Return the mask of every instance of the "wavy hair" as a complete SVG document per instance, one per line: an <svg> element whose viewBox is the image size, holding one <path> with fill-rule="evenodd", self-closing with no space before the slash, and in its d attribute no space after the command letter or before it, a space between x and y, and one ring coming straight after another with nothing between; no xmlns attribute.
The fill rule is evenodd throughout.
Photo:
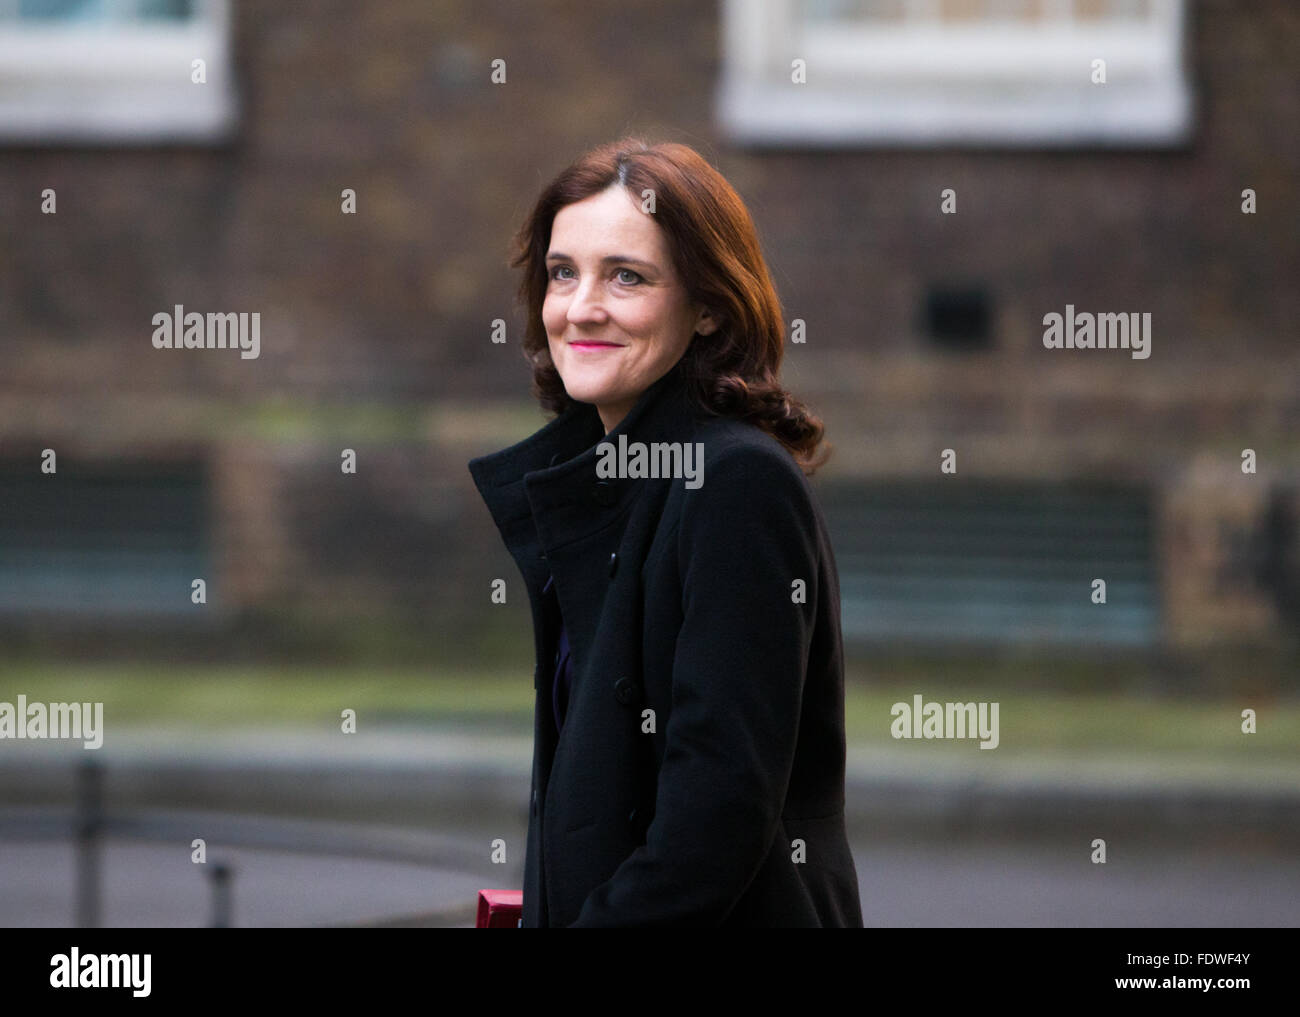
<svg viewBox="0 0 1300 1017"><path fill-rule="evenodd" d="M708 414L732 417L754 424L778 440L810 476L831 454L821 419L782 387L778 375L784 349L783 313L748 210L727 180L691 147L676 143L651 144L635 136L595 147L567 167L545 187L514 240L511 266L524 270L517 294L528 315L523 349L533 369L532 392L547 412L561 413L572 402L551 359L542 313L548 283L547 256L554 217L561 208L600 193L617 182L639 202L646 188L654 192L656 222L664 232L676 272L686 288L689 302L706 306L720 324L710 335L695 334L682 358L684 376L697 404Z"/></svg>

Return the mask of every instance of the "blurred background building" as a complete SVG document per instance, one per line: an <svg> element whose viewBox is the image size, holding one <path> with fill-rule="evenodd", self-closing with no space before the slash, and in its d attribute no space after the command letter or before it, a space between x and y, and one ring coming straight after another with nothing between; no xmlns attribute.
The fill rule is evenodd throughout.
<svg viewBox="0 0 1300 1017"><path fill-rule="evenodd" d="M836 531L849 639L1166 648L1294 640L1299 606L1296 535L1300 370L1296 349L1297 14L1294 5L1085 0L751 0L727 4L280 4L215 0L6 0L0 13L0 205L7 234L0 261L0 471L0 608L10 637L62 649L88 630L115 643L185 631L188 646L309 646L355 624L436 651L439 637L518 631L524 608L492 615L469 593L510 572L468 481L464 460L533 429L507 243L542 182L588 146L632 131L695 145L729 177L752 208L787 314L804 322L805 343L788 345L789 381L825 418L836 453L820 478ZM151 316L179 304L190 310L261 312L261 356L153 349ZM1075 309L1152 314L1152 354L1044 349L1042 317ZM208 576L209 609L193 611L188 577ZM34 469L45 447L58 453L58 483ZM343 447L359 452L357 476L338 470ZM1108 581L1106 609L1090 602L1092 579ZM957 453L957 476L938 473L943 448ZM508 322L507 343L490 341L495 318ZM355 190L357 214L341 214L344 188ZM1244 448L1256 450L1258 473L1242 473Z"/></svg>
<svg viewBox="0 0 1300 1017"><path fill-rule="evenodd" d="M838 553L851 671L868 676L882 653L1140 662L1173 688L1293 688L1300 632L1300 353L1297 349L1300 9L1290 0L628 0L616 3L397 0L292 4L255 0L0 0L0 647L20 659L490 663L525 677L532 666L528 607L522 594L491 606L491 580L518 578L468 477L466 460L531 434L545 419L529 395L509 242L544 182L588 147L629 133L692 144L732 182L751 209L792 330L784 368L789 385L824 418L835 453L816 479ZM152 317L174 309L260 313L261 352L154 349ZM1067 310L1151 314L1150 358L1119 350L1046 350L1043 317ZM1062 673L1033 667L1027 680L1050 687ZM193 578L207 579L207 605L190 602ZM343 450L356 450L357 473L340 471ZM45 449L57 453L57 474L40 471ZM1106 580L1106 604L1093 603L1093 580Z"/></svg>
<svg viewBox="0 0 1300 1017"><path fill-rule="evenodd" d="M1297 626L1296 497L1300 395L1296 337L1296 12L1293 5L1084 0L574 4L230 4L216 0L9 0L0 12L0 176L7 237L0 274L4 364L0 603L7 625L56 641L106 619L115 637L192 625L253 648L299 622L413 624L422 635L475 632L492 616L467 594L506 570L462 464L531 426L506 244L542 182L589 145L634 130L693 144L714 160L751 205L790 320L803 319L806 342L788 347L790 381L826 419L836 453L824 476L841 558L847 637L864 640L1051 641L1141 647L1282 639ZM152 315L180 303L188 309L261 312L261 356L151 348ZM1152 355L1043 348L1041 318L1066 308L1152 314ZM189 576L209 575L209 611L191 609ZM44 447L59 454L58 484L33 469ZM943 448L956 451L960 481L937 472ZM342 447L359 451L356 477L337 469ZM1108 608L1090 603L1091 579L1107 579ZM490 342L494 318L508 321L508 342ZM344 188L356 191L357 215L341 214ZM1242 473L1244 448L1257 451L1258 474ZM1258 211L1243 214L1243 189L1257 194Z"/></svg>

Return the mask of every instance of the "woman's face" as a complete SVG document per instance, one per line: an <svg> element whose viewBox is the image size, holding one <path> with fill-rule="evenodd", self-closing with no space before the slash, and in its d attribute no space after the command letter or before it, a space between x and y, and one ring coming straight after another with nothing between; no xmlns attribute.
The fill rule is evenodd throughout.
<svg viewBox="0 0 1300 1017"><path fill-rule="evenodd" d="M694 333L709 334L716 326L707 312L689 305L686 292L676 273L662 230L621 185L615 184L602 192L559 209L554 218L546 261L549 279L542 311L551 357L571 399L596 405L607 434L633 406L642 392L669 371L684 354Z"/></svg>

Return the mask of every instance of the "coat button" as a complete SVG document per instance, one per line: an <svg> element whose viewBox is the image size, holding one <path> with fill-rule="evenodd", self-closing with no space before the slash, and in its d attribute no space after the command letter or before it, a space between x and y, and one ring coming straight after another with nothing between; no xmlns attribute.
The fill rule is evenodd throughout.
<svg viewBox="0 0 1300 1017"><path fill-rule="evenodd" d="M538 794L536 788L532 789L531 802L531 811L533 816L536 816L538 811Z"/></svg>
<svg viewBox="0 0 1300 1017"><path fill-rule="evenodd" d="M617 570L618 560L617 551L610 554L609 567L609 577L614 577Z"/></svg>
<svg viewBox="0 0 1300 1017"><path fill-rule="evenodd" d="M596 482L591 489L592 498L598 504L604 507L609 507L615 504L617 497L616 489L610 481L602 480Z"/></svg>
<svg viewBox="0 0 1300 1017"><path fill-rule="evenodd" d="M559 461L561 457L561 453L557 452L552 455L549 460L548 466L553 466Z"/></svg>
<svg viewBox="0 0 1300 1017"><path fill-rule="evenodd" d="M623 676L615 684L615 694L618 701L625 705L633 703L639 698L640 692L637 682L631 677Z"/></svg>

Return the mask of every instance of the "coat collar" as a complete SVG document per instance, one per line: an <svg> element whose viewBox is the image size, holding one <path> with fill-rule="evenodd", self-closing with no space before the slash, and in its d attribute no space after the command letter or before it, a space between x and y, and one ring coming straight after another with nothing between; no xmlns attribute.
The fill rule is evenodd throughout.
<svg viewBox="0 0 1300 1017"><path fill-rule="evenodd" d="M646 389L624 419L607 436L595 405L576 402L528 438L497 452L470 460L467 466L512 555L528 579L543 554L575 537L600 528L623 513L644 488L646 482L623 478L597 479L598 446L605 440L617 444L621 435L644 443L688 440L702 411L694 404L687 389L682 360ZM536 572L544 582L544 567Z"/></svg>

